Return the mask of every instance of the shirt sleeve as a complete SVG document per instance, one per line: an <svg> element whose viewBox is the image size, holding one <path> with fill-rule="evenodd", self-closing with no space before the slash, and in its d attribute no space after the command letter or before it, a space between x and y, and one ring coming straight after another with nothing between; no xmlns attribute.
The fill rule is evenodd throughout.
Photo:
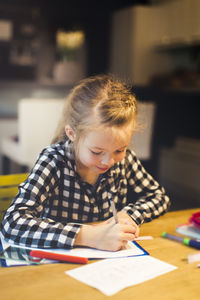
<svg viewBox="0 0 200 300"><path fill-rule="evenodd" d="M170 198L166 195L165 190L145 169L142 165L140 161L136 156L133 151L129 151L127 157L127 176L128 184L130 189L137 194L137 199L135 203L131 198L130 202L124 209L134 220L138 225L142 224L142 223L151 221L151 220L156 218L168 211L170 204Z"/></svg>
<svg viewBox="0 0 200 300"><path fill-rule="evenodd" d="M71 223L64 224L48 218L43 218L45 207L45 202L48 201L48 196L51 191L57 188L61 173L54 156L49 153L43 152L39 157L33 169L25 182L20 185L18 194L7 211L3 220L1 227L1 232L6 240L11 243L16 243L22 246L26 246L44 248L69 248L73 246L75 238L80 229L81 224Z"/></svg>

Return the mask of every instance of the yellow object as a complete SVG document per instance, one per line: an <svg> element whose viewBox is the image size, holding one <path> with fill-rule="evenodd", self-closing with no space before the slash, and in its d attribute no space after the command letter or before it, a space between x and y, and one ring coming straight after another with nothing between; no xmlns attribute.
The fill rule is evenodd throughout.
<svg viewBox="0 0 200 300"><path fill-rule="evenodd" d="M18 189L19 184L21 183L27 178L28 174L29 173L19 173L21 174L2 175L0 175L0 222L2 219L3 215L9 206L14 197L17 195Z"/></svg>
<svg viewBox="0 0 200 300"><path fill-rule="evenodd" d="M84 40L84 32L82 31L70 31L66 32L64 31L58 30L56 37L58 47L61 48L77 49L78 48L83 44Z"/></svg>

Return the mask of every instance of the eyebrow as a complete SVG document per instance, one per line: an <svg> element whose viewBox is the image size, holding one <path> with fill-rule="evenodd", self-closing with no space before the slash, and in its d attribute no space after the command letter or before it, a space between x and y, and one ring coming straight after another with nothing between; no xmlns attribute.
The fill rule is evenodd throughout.
<svg viewBox="0 0 200 300"><path fill-rule="evenodd" d="M103 151L106 149L99 147L94 147L96 146L90 148ZM126 146L123 146L115 150L116 152L116 150L120 150L127 147L129 145L124 145Z"/></svg>

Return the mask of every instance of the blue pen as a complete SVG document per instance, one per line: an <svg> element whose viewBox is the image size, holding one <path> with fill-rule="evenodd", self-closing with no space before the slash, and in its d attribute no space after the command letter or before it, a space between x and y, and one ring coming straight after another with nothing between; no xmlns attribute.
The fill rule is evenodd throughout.
<svg viewBox="0 0 200 300"><path fill-rule="evenodd" d="M165 232L163 232L161 236L164 238L166 238L177 241L178 242L183 243L185 245L198 249L200 249L200 241L194 240L188 238L184 238L172 235Z"/></svg>

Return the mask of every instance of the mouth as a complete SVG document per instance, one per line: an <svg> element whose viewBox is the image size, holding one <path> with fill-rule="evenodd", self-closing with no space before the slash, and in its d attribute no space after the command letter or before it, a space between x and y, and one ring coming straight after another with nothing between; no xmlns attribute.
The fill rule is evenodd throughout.
<svg viewBox="0 0 200 300"><path fill-rule="evenodd" d="M102 172L106 172L109 168L108 167L104 168L96 166L98 167L96 168Z"/></svg>

